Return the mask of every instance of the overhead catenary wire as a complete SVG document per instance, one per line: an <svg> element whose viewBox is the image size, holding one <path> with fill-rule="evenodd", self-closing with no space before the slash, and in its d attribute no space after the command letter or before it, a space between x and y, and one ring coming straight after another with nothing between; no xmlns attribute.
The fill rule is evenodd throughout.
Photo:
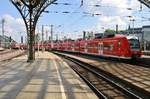
<svg viewBox="0 0 150 99"><path fill-rule="evenodd" d="M67 22L67 26L71 26L78 22L78 21L82 21L81 19L86 17L89 16L95 17L96 16L105 16L109 17L114 16L125 17L127 16L121 15L108 15L100 13L94 13L91 11L88 12L84 11L78 11L79 9L83 9L80 7L91 6L92 6L92 9L99 8L105 8L103 7L112 8L116 8L123 9L131 11L135 11L133 12L138 11L136 12L141 11L142 11L142 12L146 10L144 9L143 9L141 5L140 5L139 9L134 8L130 7L121 7L108 5L104 5L100 3L101 4L97 3L92 5L93 4L87 4L83 1L85 0L79 0L81 1L80 4L77 4L59 2L55 3L55 5L59 5L70 6L78 6L78 8L73 11L53 11L50 13L54 13L68 15L69 18L73 18L71 17L75 14L82 14L82 16L78 17L74 20L70 22Z"/></svg>
<svg viewBox="0 0 150 99"><path fill-rule="evenodd" d="M81 0L81 4L80 5L78 4L64 3L59 2L61 3L57 2L52 4L57 5L71 6L81 6L79 7L86 6L91 6L97 8L116 8L129 10L133 10L136 11L134 10L139 11L139 9L135 9L131 7L119 7L108 5L103 5L102 3L98 4L98 3L99 2L101 1L96 1L98 2L95 4L92 5L88 4L84 4L82 0ZM142 6L141 4L140 11ZM144 10L143 8L142 10Z"/></svg>

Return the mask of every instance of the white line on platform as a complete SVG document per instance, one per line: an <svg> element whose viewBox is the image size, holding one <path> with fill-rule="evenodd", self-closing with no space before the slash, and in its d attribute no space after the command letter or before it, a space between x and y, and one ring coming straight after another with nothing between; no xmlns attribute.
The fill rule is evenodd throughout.
<svg viewBox="0 0 150 99"><path fill-rule="evenodd" d="M54 63L54 64L56 68L58 76L58 79L60 83L60 86L62 94L62 99L67 99L65 93L64 87L62 81L61 76L58 70L58 68L55 60Z"/></svg>

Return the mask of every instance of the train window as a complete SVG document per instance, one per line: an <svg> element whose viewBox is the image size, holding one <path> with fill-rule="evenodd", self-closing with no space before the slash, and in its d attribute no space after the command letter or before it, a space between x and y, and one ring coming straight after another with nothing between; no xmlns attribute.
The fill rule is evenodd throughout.
<svg viewBox="0 0 150 99"><path fill-rule="evenodd" d="M114 49L114 45L112 43L110 46L110 50L113 50Z"/></svg>
<svg viewBox="0 0 150 99"><path fill-rule="evenodd" d="M131 49L140 49L139 41L136 39L130 39L129 41Z"/></svg>
<svg viewBox="0 0 150 99"><path fill-rule="evenodd" d="M91 45L87 45L87 48L90 49L93 47Z"/></svg>
<svg viewBox="0 0 150 99"><path fill-rule="evenodd" d="M88 49L88 44L86 44L86 49Z"/></svg>
<svg viewBox="0 0 150 99"><path fill-rule="evenodd" d="M112 44L108 45L106 45L102 46L102 49L107 50L113 51L112 50L114 49L114 45Z"/></svg>
<svg viewBox="0 0 150 99"><path fill-rule="evenodd" d="M108 48L108 46L106 45L104 45L104 50L107 50Z"/></svg>
<svg viewBox="0 0 150 99"><path fill-rule="evenodd" d="M95 49L98 49L98 46L95 45Z"/></svg>
<svg viewBox="0 0 150 99"><path fill-rule="evenodd" d="M92 44L90 47L89 45L90 49L91 49L95 48L94 47Z"/></svg>

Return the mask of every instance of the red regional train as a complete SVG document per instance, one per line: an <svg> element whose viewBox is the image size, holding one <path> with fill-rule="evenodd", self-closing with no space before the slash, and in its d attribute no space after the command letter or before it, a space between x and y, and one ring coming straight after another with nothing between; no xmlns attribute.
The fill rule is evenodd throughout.
<svg viewBox="0 0 150 99"><path fill-rule="evenodd" d="M41 48L43 47L47 50L53 49L54 50L70 52L73 52L87 54L99 56L108 57L118 58L125 59L130 59L137 58L141 57L141 50L139 41L137 37L135 36L128 36L120 35L116 35L112 37L106 37L98 39L85 40L69 41L52 43L54 44L52 46L51 43L48 43L43 45L39 44L40 45L35 44L34 46L37 50L39 45L39 49L43 49ZM20 45L16 44L16 47L14 43L13 48L27 49L27 46L25 45Z"/></svg>
<svg viewBox="0 0 150 99"><path fill-rule="evenodd" d="M51 49L51 43L46 43L48 44L35 44L34 47L36 51L39 47L39 49L45 48L43 49L47 50ZM12 45L11 43L11 48L14 49L28 49L28 48L27 44L21 44L13 43Z"/></svg>
<svg viewBox="0 0 150 99"><path fill-rule="evenodd" d="M126 59L139 58L141 56L141 52L140 45L138 38L134 36L127 36L121 35L117 35L113 37L112 37L97 39L87 40L75 41L71 41L60 43L55 43L54 45L54 49L61 51L74 52L76 52L85 54L98 55L96 56L110 57Z"/></svg>

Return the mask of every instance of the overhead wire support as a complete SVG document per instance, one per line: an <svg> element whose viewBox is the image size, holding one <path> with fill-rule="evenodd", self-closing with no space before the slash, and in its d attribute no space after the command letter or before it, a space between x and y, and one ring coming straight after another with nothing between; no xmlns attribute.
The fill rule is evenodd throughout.
<svg viewBox="0 0 150 99"><path fill-rule="evenodd" d="M28 60L26 61L31 62L35 60L35 51L34 47L35 41L35 30L37 22L42 12L46 11L45 10L48 6L58 0L10 0L10 1L17 9L21 15L24 21L26 27L27 35L29 49L28 52Z"/></svg>
<svg viewBox="0 0 150 99"><path fill-rule="evenodd" d="M147 6L149 9L150 7L150 1L148 0L137 0Z"/></svg>
<svg viewBox="0 0 150 99"><path fill-rule="evenodd" d="M81 0L81 4L80 7L82 7L84 2L85 1Z"/></svg>
<svg viewBox="0 0 150 99"><path fill-rule="evenodd" d="M140 5L140 11L142 11L143 10L142 3Z"/></svg>

